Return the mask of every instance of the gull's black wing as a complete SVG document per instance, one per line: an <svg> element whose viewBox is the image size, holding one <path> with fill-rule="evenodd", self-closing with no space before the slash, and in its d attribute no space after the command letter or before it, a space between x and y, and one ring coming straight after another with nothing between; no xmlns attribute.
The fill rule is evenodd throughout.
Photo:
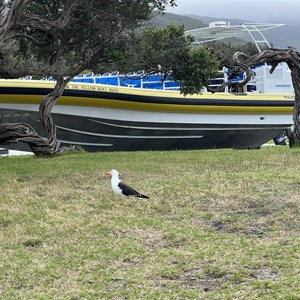
<svg viewBox="0 0 300 300"><path fill-rule="evenodd" d="M122 182L120 182L118 186L122 191L122 193L126 196L132 196L142 198L150 198L147 196L143 195L132 188L128 185Z"/></svg>

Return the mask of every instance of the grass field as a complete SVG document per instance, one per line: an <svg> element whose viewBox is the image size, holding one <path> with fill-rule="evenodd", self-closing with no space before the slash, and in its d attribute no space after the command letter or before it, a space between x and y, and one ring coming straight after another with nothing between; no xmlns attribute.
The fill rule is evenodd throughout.
<svg viewBox="0 0 300 300"><path fill-rule="evenodd" d="M71 300L94 299L280 299L288 300L300 299L300 149L290 149L286 147L268 147L260 150L226 150L112 153L87 153L71 154L49 159L40 159L30 156L0 158L0 299L67 299ZM117 197L112 193L109 179L105 177L105 171L114 168L120 171L124 181L146 195L151 196L149 200Z"/></svg>

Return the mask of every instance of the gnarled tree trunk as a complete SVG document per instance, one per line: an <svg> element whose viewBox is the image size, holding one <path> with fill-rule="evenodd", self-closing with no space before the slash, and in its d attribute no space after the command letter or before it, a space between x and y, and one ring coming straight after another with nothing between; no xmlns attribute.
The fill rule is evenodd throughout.
<svg viewBox="0 0 300 300"><path fill-rule="evenodd" d="M56 133L56 127L51 116L51 112L53 107L59 98L62 94L67 84L71 78L64 79L63 77L59 77L56 83L55 87L52 92L45 96L40 105L39 109L40 119L45 129L47 134L46 138L39 135L29 124L23 123L0 123L0 144L4 145L14 143L23 142L28 144L32 151L36 156L48 156L56 154L63 152L66 148L61 148Z"/></svg>

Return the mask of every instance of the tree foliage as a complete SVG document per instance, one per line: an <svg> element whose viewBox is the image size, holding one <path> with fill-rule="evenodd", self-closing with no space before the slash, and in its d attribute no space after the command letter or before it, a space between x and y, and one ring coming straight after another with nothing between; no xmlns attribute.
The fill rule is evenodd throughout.
<svg viewBox="0 0 300 300"><path fill-rule="evenodd" d="M147 28L134 37L134 41L130 42L130 45L135 45L131 50L130 56L134 59L130 63L135 69L142 68L150 72L160 72L164 74L164 78L170 76L175 80L181 83L181 92L185 94L192 94L202 92L204 86L208 85L209 79L215 77L218 71L219 61L213 53L205 48L201 48L197 49L192 46L194 39L192 36L186 36L184 33L184 26L180 25L171 24L164 28Z"/></svg>
<svg viewBox="0 0 300 300"><path fill-rule="evenodd" d="M119 41L144 20L149 18L154 9L161 11L168 4L174 4L174 0L112 0L108 1L97 0L12 0L7 4L3 4L6 8L7 14L3 17L0 28L0 52L2 59L0 75L5 78L15 78L29 73L33 75L73 76L85 69L100 64L107 64L113 59L111 48L116 48Z"/></svg>

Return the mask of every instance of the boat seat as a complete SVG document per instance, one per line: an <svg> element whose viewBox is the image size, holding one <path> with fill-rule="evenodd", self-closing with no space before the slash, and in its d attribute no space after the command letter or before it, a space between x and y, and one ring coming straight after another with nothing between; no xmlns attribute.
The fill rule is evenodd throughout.
<svg viewBox="0 0 300 300"><path fill-rule="evenodd" d="M94 75L94 73L92 72L88 73L84 76L87 77L93 77Z"/></svg>
<svg viewBox="0 0 300 300"><path fill-rule="evenodd" d="M131 88L135 88L136 86L136 84L127 84L125 83L126 86Z"/></svg>

